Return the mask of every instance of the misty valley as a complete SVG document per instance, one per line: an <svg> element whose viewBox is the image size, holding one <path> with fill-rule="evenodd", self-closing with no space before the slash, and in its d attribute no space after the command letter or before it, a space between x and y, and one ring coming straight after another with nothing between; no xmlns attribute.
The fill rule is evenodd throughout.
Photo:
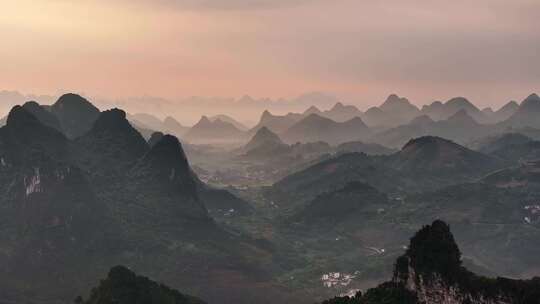
<svg viewBox="0 0 540 304"><path fill-rule="evenodd" d="M180 303L354 303L371 304L415 303L540 304L540 150L540 97L533 93L519 102L510 102L498 110L481 110L463 96L417 108L406 98L392 94L381 104L365 110L339 102L325 109L310 105L300 112L277 115L265 110L249 126L228 115L203 116L192 126L186 126L172 116L162 118L146 112L129 113L119 108L101 109L81 95L66 93L50 104L27 101L10 109L0 130L0 304L23 303Z"/></svg>

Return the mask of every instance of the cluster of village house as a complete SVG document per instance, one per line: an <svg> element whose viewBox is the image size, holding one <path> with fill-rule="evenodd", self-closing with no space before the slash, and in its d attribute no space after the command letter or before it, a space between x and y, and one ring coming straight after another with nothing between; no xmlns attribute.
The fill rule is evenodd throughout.
<svg viewBox="0 0 540 304"><path fill-rule="evenodd" d="M536 220L540 217L540 205L528 205L524 207L524 210L528 213L527 216L524 217L524 221L529 224Z"/></svg>
<svg viewBox="0 0 540 304"><path fill-rule="evenodd" d="M329 272L331 273L324 274L322 275L321 280L323 282L323 286L330 288L332 287L343 286L348 286L351 282L356 276L357 275L352 274L336 272Z"/></svg>

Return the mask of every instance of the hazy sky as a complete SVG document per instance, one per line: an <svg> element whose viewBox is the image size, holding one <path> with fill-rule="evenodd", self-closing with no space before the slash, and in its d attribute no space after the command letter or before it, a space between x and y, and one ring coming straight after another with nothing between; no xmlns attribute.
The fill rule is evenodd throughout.
<svg viewBox="0 0 540 304"><path fill-rule="evenodd" d="M0 89L20 90L26 93L53 93L69 90L95 95L114 97L145 95L172 97L195 95L212 96L240 96L246 94L258 97L288 97L315 90L331 92L348 102L362 105L379 103L390 93L395 92L418 104L459 95L467 96L478 105L499 105L510 99L520 99L534 91L540 91L540 0L421 0L379 1L349 0L0 0Z"/></svg>

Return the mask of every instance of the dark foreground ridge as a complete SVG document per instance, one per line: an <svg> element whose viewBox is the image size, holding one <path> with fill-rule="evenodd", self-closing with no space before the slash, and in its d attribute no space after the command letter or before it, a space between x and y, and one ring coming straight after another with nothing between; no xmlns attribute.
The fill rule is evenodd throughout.
<svg viewBox="0 0 540 304"><path fill-rule="evenodd" d="M107 304L111 303L122 304L145 303L150 304L202 304L206 303L197 298L183 294L176 290L151 280L147 277L136 275L134 272L123 266L116 266L110 269L107 278L101 280L98 287L92 289L91 293L87 301L78 296L74 303L95 304Z"/></svg>
<svg viewBox="0 0 540 304"><path fill-rule="evenodd" d="M364 294L359 293L353 297L338 297L323 302L323 304L425 304L431 303L458 304L540 304L540 278L536 277L530 280L515 280L501 277L493 278L482 277L471 272L462 266L461 253L447 224L437 219L430 225L424 226L410 241L410 245L405 254L398 258L395 264L393 279L369 290Z"/></svg>

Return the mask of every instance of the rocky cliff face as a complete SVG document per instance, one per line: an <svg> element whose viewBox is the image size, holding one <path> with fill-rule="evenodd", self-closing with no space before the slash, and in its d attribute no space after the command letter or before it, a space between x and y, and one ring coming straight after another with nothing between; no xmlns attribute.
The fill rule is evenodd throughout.
<svg viewBox="0 0 540 304"><path fill-rule="evenodd" d="M425 226L411 238L410 245L405 254L397 259L392 280L369 290L364 294L358 293L355 297L336 298L323 302L323 304L466 304L540 304L540 278L536 277L530 280L516 280L504 278L487 278L472 273L462 266L460 251L447 224L437 219L430 225Z"/></svg>
<svg viewBox="0 0 540 304"><path fill-rule="evenodd" d="M464 303L473 304L509 304L516 303L509 297L503 294L493 295L488 296L483 294L474 294L466 291L458 284L449 284L440 274L434 274L428 278L424 278L422 275L418 275L413 268L408 265L408 273L405 280L398 279L398 283L403 283L406 289L416 294L419 303L456 304L460 304Z"/></svg>
<svg viewBox="0 0 540 304"><path fill-rule="evenodd" d="M503 278L485 278L468 271L461 264L461 254L447 224L438 220L429 225L424 227L411 239L410 246L405 254L396 261L393 282L416 294L419 303L456 304L503 304L526 303L540 303L538 288L540 283L539 277L531 280L515 280Z"/></svg>

